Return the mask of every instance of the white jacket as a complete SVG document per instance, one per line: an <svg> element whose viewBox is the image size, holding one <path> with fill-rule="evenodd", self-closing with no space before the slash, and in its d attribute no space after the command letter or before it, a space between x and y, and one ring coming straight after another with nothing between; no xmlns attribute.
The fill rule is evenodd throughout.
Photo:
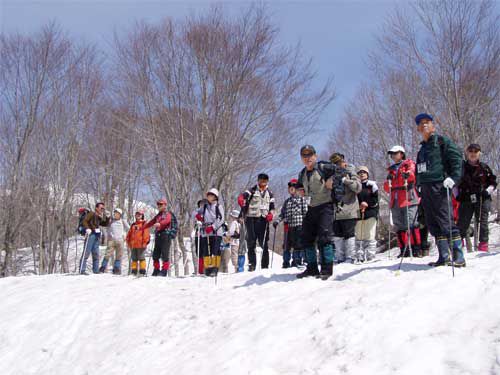
<svg viewBox="0 0 500 375"><path fill-rule="evenodd" d="M108 238L109 240L118 241L123 241L130 227L128 223L125 220L121 219L118 220L112 219L111 223L108 229Z"/></svg>

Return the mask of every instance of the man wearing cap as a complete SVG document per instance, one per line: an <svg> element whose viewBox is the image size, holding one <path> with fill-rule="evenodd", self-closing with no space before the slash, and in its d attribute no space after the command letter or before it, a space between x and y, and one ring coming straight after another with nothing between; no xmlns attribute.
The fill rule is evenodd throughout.
<svg viewBox="0 0 500 375"><path fill-rule="evenodd" d="M307 262L307 266L305 271L297 275L297 279L311 276L318 277L327 280L333 273L334 250L331 242L332 228L334 213L331 189L326 186L327 176L325 169L330 163L322 162L318 162L315 148L310 145L306 145L301 148L300 153L302 161L305 166L299 174L298 182L304 186L305 195L306 199L309 199L307 212L303 220L302 235L302 244ZM318 268L318 259L316 251L315 244L317 244L319 251L319 259L321 266L321 273Z"/></svg>
<svg viewBox="0 0 500 375"><path fill-rule="evenodd" d="M376 229L379 209L378 186L374 180L369 180L369 169L365 166L359 166L357 173L362 185L361 191L358 195L358 200L360 211L360 220L357 221L355 229L356 247L356 260L359 262L374 260L377 248L376 233Z"/></svg>
<svg viewBox="0 0 500 375"><path fill-rule="evenodd" d="M472 144L467 147L466 154L466 159L463 163L463 170L462 177L458 185L458 195L457 200L460 202L458 220L458 225L462 239L466 237L473 215L475 216L477 225L475 236L479 239L478 251L488 251L488 241L489 237L488 218L492 200L491 196L497 185L496 178L491 169L487 164L480 161L481 149L478 144Z"/></svg>
<svg viewBox="0 0 500 375"><path fill-rule="evenodd" d="M355 244L355 231L356 223L359 217L359 205L357 195L361 192L362 186L359 177L357 176L355 166L347 163L343 154L339 153L333 153L330 157L330 161L338 167L342 172L342 176L340 182L340 189L342 192L337 200L335 207L335 219L333 223L333 231L334 235L333 240L335 245L336 257L337 262L357 263L356 249ZM335 188L338 192L339 187Z"/></svg>
<svg viewBox="0 0 500 375"><path fill-rule="evenodd" d="M258 175L258 183L238 196L238 204L242 209L245 220L246 232L246 238L248 250L248 255L249 271L254 271L256 268L256 254L255 250L258 241L263 250L261 264L261 269L267 269L269 265L269 252L268 248L269 232L269 224L273 220L275 209L275 200L272 192L268 187L269 177L265 172Z"/></svg>
<svg viewBox="0 0 500 375"><path fill-rule="evenodd" d="M284 229L285 235L284 241L283 268L296 267L301 266L303 261L301 238L302 227L303 219L307 212L307 204L306 199L298 195L296 189L298 184L299 184L297 179L291 179L288 183L288 191L290 195L284 202L277 220L274 221L273 225L275 229L282 220L284 223ZM292 258L292 264L289 263Z"/></svg>
<svg viewBox="0 0 500 375"><path fill-rule="evenodd" d="M167 200L163 198L157 201L158 214L151 220L143 226L142 230L145 230L151 227L155 227L155 240L153 254L153 271L152 276L167 276L170 265L170 249L172 240L175 238L178 228L177 220L173 212L167 210ZM160 269L160 257L162 261L161 270Z"/></svg>
<svg viewBox="0 0 500 375"><path fill-rule="evenodd" d="M123 211L119 208L116 208L113 212L113 217L108 229L108 234L107 249L99 270L100 273L105 273L109 260L114 254L115 258L112 272L115 275L121 275L121 261L123 254L123 242L126 233L130 228L129 224L124 220L122 218Z"/></svg>
<svg viewBox="0 0 500 375"><path fill-rule="evenodd" d="M384 184L384 190L391 194L390 199L389 206L391 210L392 218L397 236L400 253L398 257L410 256L410 245L413 256L420 257L422 256L419 224L417 220L418 214L418 207L420 200L416 188L416 166L414 161L406 158L405 149L401 146L397 145L388 150L388 154L394 162L388 169L388 173L387 178Z"/></svg>
<svg viewBox="0 0 500 375"><path fill-rule="evenodd" d="M100 227L107 227L110 222L110 215L108 211L105 211L105 206L103 202L98 202L95 206L95 211L89 211L83 219L82 224L86 234L86 239L84 247L84 252L82 253L82 257L80 261L80 273L86 275L87 275L86 268L88 258L92 253L92 269L95 274L99 272L99 244L101 235L101 231Z"/></svg>
<svg viewBox="0 0 500 375"><path fill-rule="evenodd" d="M453 259L455 267L462 267L466 265L463 253L461 239L459 231L453 220L451 193L454 186L460 181L462 168L462 156L455 143L447 137L437 134L431 115L423 113L416 116L415 121L423 140L417 156L417 185L420 189L425 218L429 231L436 239L436 243L439 253L438 261L428 264L435 267L449 265Z"/></svg>

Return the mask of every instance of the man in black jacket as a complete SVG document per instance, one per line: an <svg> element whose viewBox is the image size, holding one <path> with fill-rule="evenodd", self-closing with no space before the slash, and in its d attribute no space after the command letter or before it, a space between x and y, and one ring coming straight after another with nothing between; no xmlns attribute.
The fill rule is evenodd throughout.
<svg viewBox="0 0 500 375"><path fill-rule="evenodd" d="M496 178L491 169L488 165L480 161L481 151L480 145L476 144L470 144L466 151L466 156L467 160L463 162L463 172L462 177L458 186L458 195L457 199L460 203L458 224L462 240L466 237L469 226L473 215L475 216L476 224L476 229L479 233L474 233L479 239L478 251L488 251L488 217L492 201L491 196L497 185Z"/></svg>

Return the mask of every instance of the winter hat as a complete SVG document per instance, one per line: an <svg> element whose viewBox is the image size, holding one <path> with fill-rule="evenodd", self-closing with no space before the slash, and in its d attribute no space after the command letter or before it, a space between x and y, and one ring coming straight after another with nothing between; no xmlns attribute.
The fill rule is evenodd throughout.
<svg viewBox="0 0 500 375"><path fill-rule="evenodd" d="M140 214L142 217L143 220L145 216L145 213L143 209L140 209L136 211L135 214L135 215Z"/></svg>
<svg viewBox="0 0 500 375"><path fill-rule="evenodd" d="M238 210L232 210L230 214L231 217L238 218L240 215L240 211Z"/></svg>
<svg viewBox="0 0 500 375"><path fill-rule="evenodd" d="M472 143L474 144L470 144L467 148L467 151L471 151L473 150L477 151L481 151L481 148L479 144Z"/></svg>
<svg viewBox="0 0 500 375"><path fill-rule="evenodd" d="M401 153L405 154L405 149L401 146L398 145L394 146L390 149L389 149L387 153L390 155L398 152L403 152Z"/></svg>
<svg viewBox="0 0 500 375"><path fill-rule="evenodd" d="M162 198L160 199L156 202L158 206L159 205L166 205L167 203L167 202L166 198Z"/></svg>
<svg viewBox="0 0 500 375"><path fill-rule="evenodd" d="M426 113L419 113L415 118L415 122L417 126L418 126L421 121L425 119L427 119L431 121L433 121L433 117L430 115Z"/></svg>
<svg viewBox="0 0 500 375"><path fill-rule="evenodd" d="M219 198L219 191L215 188L211 188L207 193L207 195L210 194L214 195L218 200Z"/></svg>
<svg viewBox="0 0 500 375"><path fill-rule="evenodd" d="M357 171L357 175L358 174L361 172L367 172L365 173L369 175L369 171L368 167L364 166L360 166Z"/></svg>
<svg viewBox="0 0 500 375"><path fill-rule="evenodd" d="M115 208L113 212L116 212L120 214L121 217L123 215L123 211L119 208Z"/></svg>
<svg viewBox="0 0 500 375"><path fill-rule="evenodd" d="M82 207L78 209L78 213L81 214L87 211L87 209L83 207Z"/></svg>
<svg viewBox="0 0 500 375"><path fill-rule="evenodd" d="M294 178L295 179L291 179L288 183L288 187L296 187L296 186L298 182L298 180Z"/></svg>
<svg viewBox="0 0 500 375"><path fill-rule="evenodd" d="M304 189L304 185L302 183L298 182L297 183L295 186L297 190Z"/></svg>
<svg viewBox="0 0 500 375"><path fill-rule="evenodd" d="M316 152L315 148L311 145L303 145L300 150L300 154L301 156L312 155L316 154Z"/></svg>
<svg viewBox="0 0 500 375"><path fill-rule="evenodd" d="M269 176L268 175L264 173L261 173L257 176L257 180L264 180L268 181L269 180Z"/></svg>
<svg viewBox="0 0 500 375"><path fill-rule="evenodd" d="M339 153L333 153L330 157L330 161L334 164L336 164L342 161L344 161L345 157L343 154Z"/></svg>

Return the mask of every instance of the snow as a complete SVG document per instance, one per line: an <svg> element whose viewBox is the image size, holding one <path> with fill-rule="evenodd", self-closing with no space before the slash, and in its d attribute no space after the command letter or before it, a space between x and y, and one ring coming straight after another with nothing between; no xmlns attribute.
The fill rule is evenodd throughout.
<svg viewBox="0 0 500 375"><path fill-rule="evenodd" d="M275 375L279 374L500 374L500 256L500 227L493 225L490 245L496 251L467 254L467 268L455 270L456 276L452 279L450 267L431 269L425 264L435 257L404 260L402 271L397 277L398 260L379 253L377 262L360 266L344 264L334 267L334 277L327 281L312 279L296 280L297 269L280 270L281 258L275 254L273 269L239 274L220 274L217 279L200 277L164 278L99 275L84 276L54 275L4 278L0 280L3 297L0 307L0 358L3 374L219 374Z"/></svg>

